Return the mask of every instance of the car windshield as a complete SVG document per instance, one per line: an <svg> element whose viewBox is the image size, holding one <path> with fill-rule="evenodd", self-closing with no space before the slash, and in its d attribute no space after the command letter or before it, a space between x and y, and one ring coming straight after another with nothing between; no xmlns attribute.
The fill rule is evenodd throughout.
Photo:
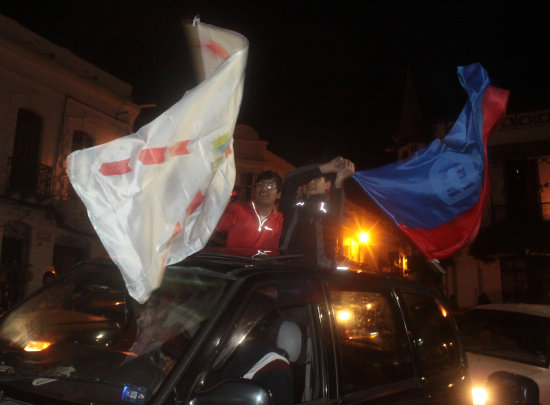
<svg viewBox="0 0 550 405"><path fill-rule="evenodd" d="M111 262L91 262L80 265L4 316L0 323L0 385L8 392L27 392L52 398L78 402L110 404L123 403L146 403L157 390L166 376L190 348L198 332L219 308L232 280L198 268L167 268L160 288L142 305L130 298L120 273Z"/></svg>
<svg viewBox="0 0 550 405"><path fill-rule="evenodd" d="M505 359L544 367L548 367L550 352L550 318L507 311L474 309L469 311L462 317L458 318L460 334L464 345L467 351Z"/></svg>

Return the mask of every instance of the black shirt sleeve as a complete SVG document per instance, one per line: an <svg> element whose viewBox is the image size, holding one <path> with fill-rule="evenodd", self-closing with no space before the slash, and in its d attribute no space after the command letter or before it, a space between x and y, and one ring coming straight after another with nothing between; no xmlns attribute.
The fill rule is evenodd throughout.
<svg viewBox="0 0 550 405"><path fill-rule="evenodd" d="M306 184L311 180L323 176L318 165L308 165L296 169L288 173L285 178L281 195L281 199L279 203L279 210L286 216L292 211L297 201L299 187Z"/></svg>

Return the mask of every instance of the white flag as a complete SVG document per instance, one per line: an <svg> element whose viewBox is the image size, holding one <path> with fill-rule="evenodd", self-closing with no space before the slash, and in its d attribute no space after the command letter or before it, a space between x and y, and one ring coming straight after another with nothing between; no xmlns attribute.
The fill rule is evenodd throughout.
<svg viewBox="0 0 550 405"><path fill-rule="evenodd" d="M161 283L165 266L179 261L204 247L215 228L229 200L235 179L235 166L233 152L233 133L242 98L248 41L240 34L195 21L190 29L195 32L202 57L205 79L196 87L185 94L182 99L153 121L135 133L95 147L74 152L67 157L68 175L74 188L86 206L90 220L110 256L120 269L131 296L142 304Z"/></svg>

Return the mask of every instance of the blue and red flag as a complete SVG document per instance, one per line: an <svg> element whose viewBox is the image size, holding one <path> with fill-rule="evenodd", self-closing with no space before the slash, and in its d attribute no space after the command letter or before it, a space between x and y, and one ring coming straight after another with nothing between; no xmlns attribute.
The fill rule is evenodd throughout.
<svg viewBox="0 0 550 405"><path fill-rule="evenodd" d="M468 100L451 130L443 139L436 139L406 160L373 169L355 172L354 178L367 194L390 216L394 222L430 260L447 257L474 240L479 229L483 208L489 192L489 175L487 157L487 141L491 131L505 114L509 91L491 86L487 71L479 64L458 67L457 72L461 85L468 94Z"/></svg>

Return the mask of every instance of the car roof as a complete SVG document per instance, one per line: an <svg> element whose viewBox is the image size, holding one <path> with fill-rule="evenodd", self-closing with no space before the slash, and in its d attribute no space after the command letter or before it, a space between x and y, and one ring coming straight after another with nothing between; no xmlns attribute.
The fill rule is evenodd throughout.
<svg viewBox="0 0 550 405"><path fill-rule="evenodd" d="M515 303L497 303L493 304L477 305L469 310L489 310L500 311L513 312L550 318L550 305L537 304Z"/></svg>
<svg viewBox="0 0 550 405"><path fill-rule="evenodd" d="M398 287L409 290L439 295L436 291L425 284L390 273L385 273L378 269L366 269L362 266L353 264L348 262L338 270L328 270L317 266L308 261L301 255L271 255L241 256L232 251L221 249L210 249L201 251L190 256L181 262L170 266L175 269L180 267L199 266L216 272L223 273L238 278L244 278L255 275L270 274L284 272L294 272L315 274L326 279L330 282L339 279L346 279L352 282L376 283L378 285L388 287Z"/></svg>
<svg viewBox="0 0 550 405"><path fill-rule="evenodd" d="M388 288L397 287L406 290L426 293L433 295L440 295L432 288L422 283L376 269L367 269L359 264L355 265L348 262L342 267L349 271L341 270L329 270L316 266L301 255L282 255L277 252L270 252L266 254L260 254L255 250L256 254L250 255L250 250L241 252L224 248L207 248L191 255L180 262L167 266L167 270L180 271L185 271L185 268L199 268L234 278L247 278L251 276L273 275L274 273L291 272L323 278L329 282L347 281L348 285L355 282L370 283ZM95 259L109 265L115 265L111 259L107 258Z"/></svg>
<svg viewBox="0 0 550 405"><path fill-rule="evenodd" d="M263 254L256 249L255 252L236 252L235 250L219 249L210 249L200 251L177 263L167 267L173 268L195 266L200 266L216 272L235 275L252 269L256 271L263 270L288 269L290 265L294 268L304 271L314 267L300 255L279 255L278 252Z"/></svg>

